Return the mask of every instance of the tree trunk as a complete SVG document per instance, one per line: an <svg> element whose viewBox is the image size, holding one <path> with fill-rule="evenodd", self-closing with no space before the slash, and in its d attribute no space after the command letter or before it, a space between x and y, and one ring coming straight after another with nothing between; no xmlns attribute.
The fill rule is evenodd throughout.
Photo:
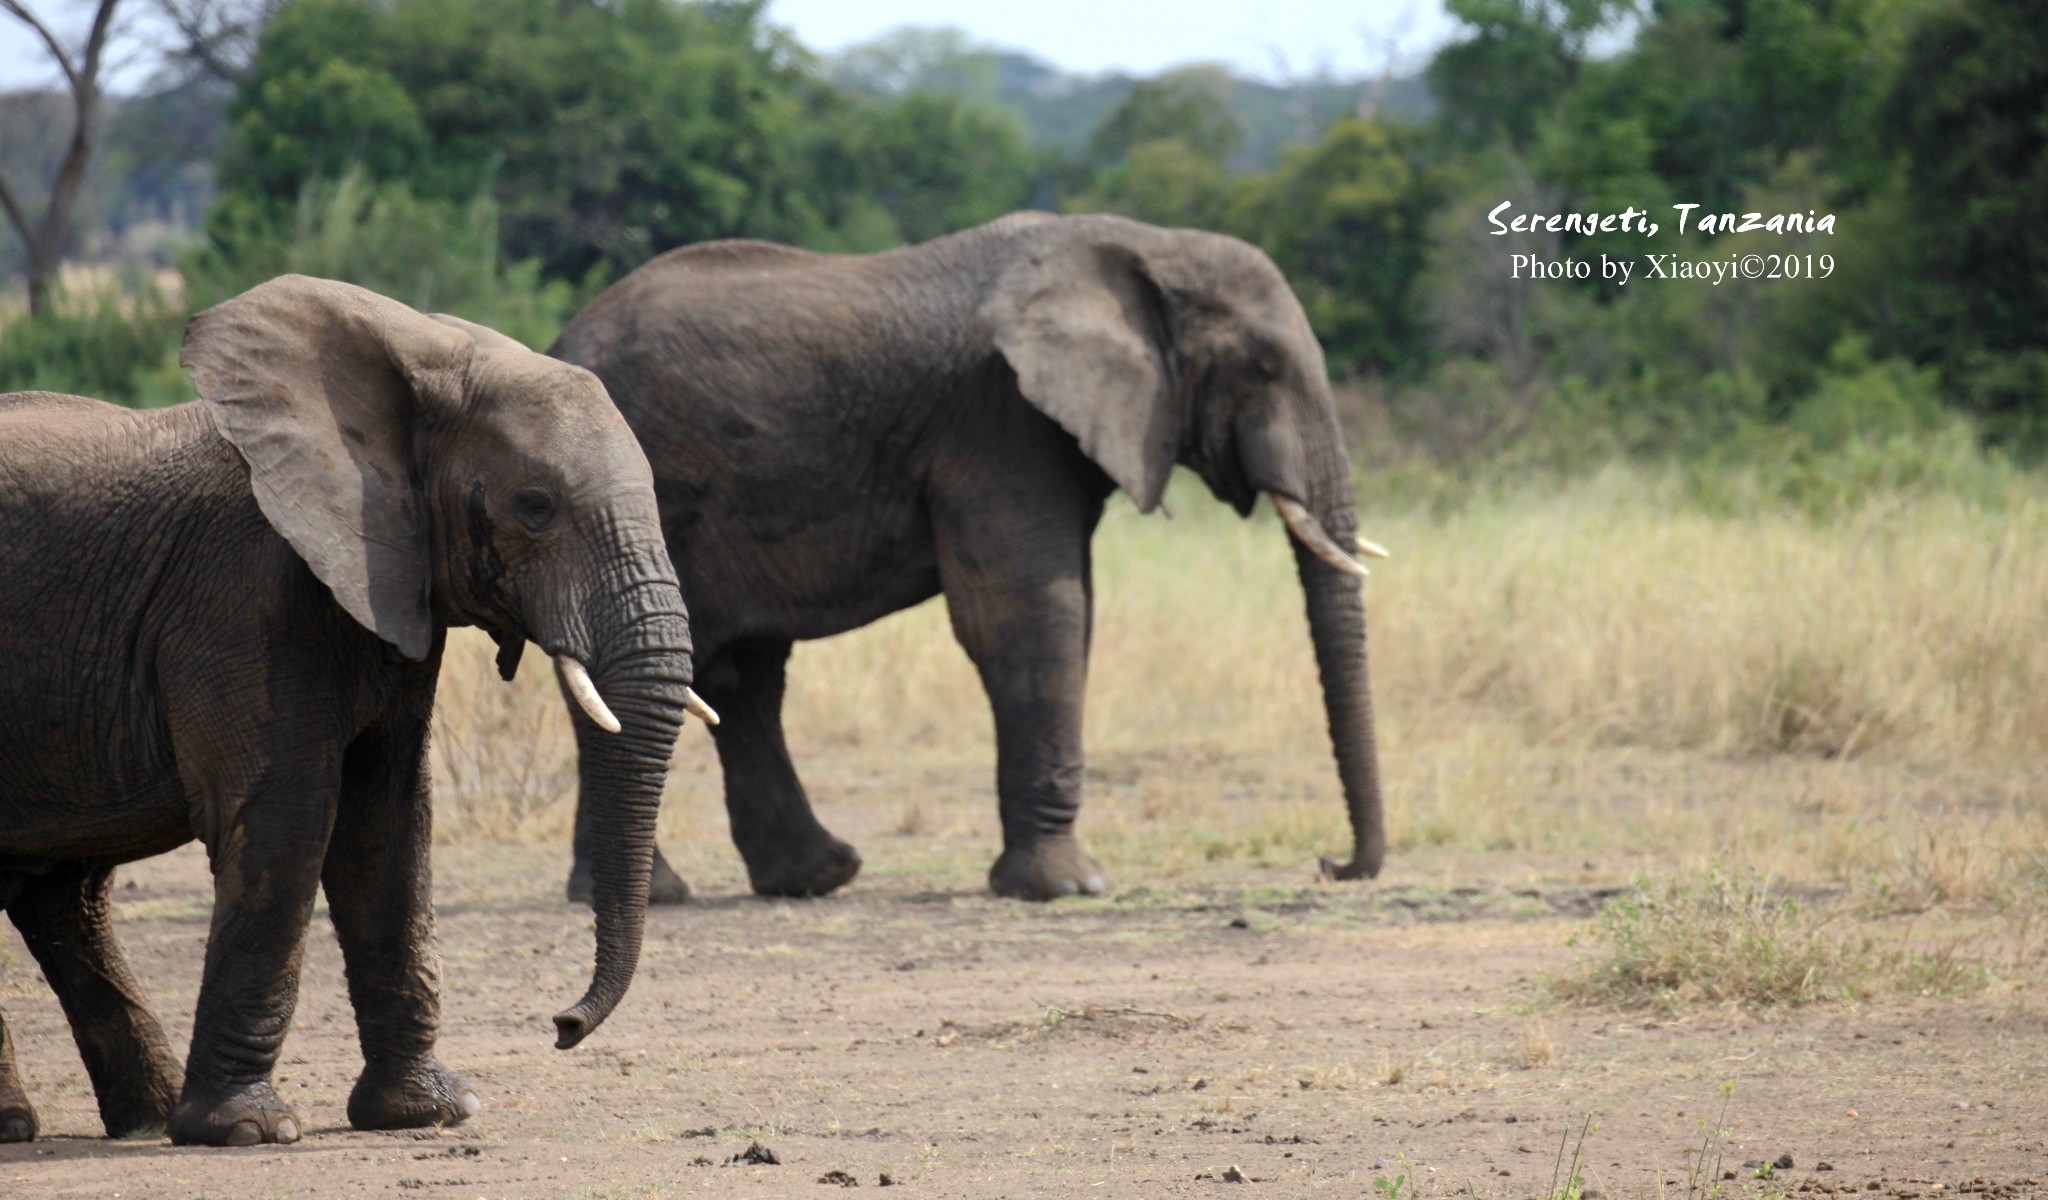
<svg viewBox="0 0 2048 1200"><path fill-rule="evenodd" d="M100 105L100 75L103 57L118 0L100 0L82 55L75 59L48 27L25 8L20 0L0 0L0 11L14 17L35 35L65 77L73 100L73 133L51 187L42 220L34 222L4 180L0 180L0 208L29 251L28 300L31 317L48 315L73 212L93 146Z"/></svg>

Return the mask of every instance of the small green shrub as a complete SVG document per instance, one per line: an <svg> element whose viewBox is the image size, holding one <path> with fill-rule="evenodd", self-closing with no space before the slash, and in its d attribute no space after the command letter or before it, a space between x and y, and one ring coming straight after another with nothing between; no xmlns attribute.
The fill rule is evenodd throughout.
<svg viewBox="0 0 2048 1200"><path fill-rule="evenodd" d="M23 314L0 325L0 392L39 390L83 395L143 407L179 402L192 396L176 360L185 320L184 309L151 285L125 295L110 287L83 293L58 294L51 312L35 318Z"/></svg>
<svg viewBox="0 0 2048 1200"><path fill-rule="evenodd" d="M1731 870L1717 863L1696 879L1650 883L1639 879L1627 893L1607 902L1586 937L1596 949L1549 983L1555 995L1568 1000L1675 1011L1706 1003L1758 1009L1850 1000L1884 991L1958 993L1987 984L1989 974L1951 949L1938 953L1878 946L1873 938L1842 928L1844 914L1774 892L1769 881L1754 871Z"/></svg>

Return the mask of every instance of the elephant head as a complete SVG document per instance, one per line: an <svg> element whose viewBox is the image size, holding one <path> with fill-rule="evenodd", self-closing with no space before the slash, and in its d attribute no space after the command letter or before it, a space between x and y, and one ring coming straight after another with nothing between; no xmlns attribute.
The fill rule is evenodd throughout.
<svg viewBox="0 0 2048 1200"><path fill-rule="evenodd" d="M1322 350L1297 299L1274 263L1250 244L1211 232L1162 229L1110 216L1036 220L1018 233L1027 250L997 278L981 308L982 318L1025 398L1075 436L1084 452L1147 513L1157 506L1176 463L1194 469L1217 496L1247 515L1261 492L1270 497L1292 535L1338 768L1353 827L1354 851L1350 864L1322 863L1326 874L1345 879L1375 876L1384 858L1385 840L1367 660L1360 554L1385 555L1358 535L1349 460L1335 413Z"/></svg>
<svg viewBox="0 0 2048 1200"><path fill-rule="evenodd" d="M182 358L219 431L242 454L261 513L354 619L409 660L433 654L439 628L478 625L500 642L500 669L508 678L527 639L555 657L591 718L631 746L616 777L601 781L605 842L595 865L596 967L587 995L555 1019L564 1049L595 1029L622 997L637 966L659 795L690 694L691 651L686 613L659 525L649 464L602 385L587 371L540 355L494 332L451 317L431 317L352 285L286 275L196 315L187 329Z"/></svg>

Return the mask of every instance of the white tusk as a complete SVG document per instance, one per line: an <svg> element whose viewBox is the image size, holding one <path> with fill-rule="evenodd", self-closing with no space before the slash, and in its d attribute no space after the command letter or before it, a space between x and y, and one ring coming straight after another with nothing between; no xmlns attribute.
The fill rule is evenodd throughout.
<svg viewBox="0 0 2048 1200"><path fill-rule="evenodd" d="M715 726L720 724L720 716L693 690L686 687L684 703L686 710L707 725Z"/></svg>
<svg viewBox="0 0 2048 1200"><path fill-rule="evenodd" d="M1347 554L1333 541L1314 516L1300 503L1276 493L1269 493L1277 511L1292 534L1317 556L1334 568L1347 574L1362 578L1370 576L1369 569Z"/></svg>
<svg viewBox="0 0 2048 1200"><path fill-rule="evenodd" d="M1358 550L1364 555L1377 558L1390 558L1390 553L1384 546L1360 536L1356 539Z"/></svg>
<svg viewBox="0 0 2048 1200"><path fill-rule="evenodd" d="M621 724L605 703L584 666L572 656L564 653L556 655L556 660L573 698L594 723L608 732L617 733L621 731Z"/></svg>

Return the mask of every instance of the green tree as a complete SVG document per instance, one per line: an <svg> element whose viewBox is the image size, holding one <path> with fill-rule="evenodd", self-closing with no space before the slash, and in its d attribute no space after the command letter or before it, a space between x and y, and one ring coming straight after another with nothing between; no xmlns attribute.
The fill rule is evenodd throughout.
<svg viewBox="0 0 2048 1200"><path fill-rule="evenodd" d="M1007 113L957 97L913 91L892 100L853 96L833 104L829 115L817 124L804 172L821 206L821 216L831 232L812 238L817 243L857 251L919 241L983 222L1028 204L1037 175L1037 159L1025 146L1019 123Z"/></svg>
<svg viewBox="0 0 2048 1200"><path fill-rule="evenodd" d="M1240 223L1245 235L1264 247L1288 276L1326 348L1333 369L1342 373L1384 373L1419 365L1426 349L1427 331L1414 288L1426 253L1427 217L1436 199L1427 173L1419 169L1415 135L1399 127L1347 117L1332 124L1317 144L1290 148L1279 167L1242 204Z"/></svg>
<svg viewBox="0 0 2048 1200"><path fill-rule="evenodd" d="M1926 21L1913 38L1888 109L1893 144L1905 157L1904 209L1910 214L1917 290L1900 309L1906 319L1887 331L1948 366L1953 382L1978 407L2009 423L2024 422L2038 438L2048 427L2048 218L2048 35L2037 7L2022 0L1967 0Z"/></svg>
<svg viewBox="0 0 2048 1200"><path fill-rule="evenodd" d="M812 58L761 19L762 3L565 0L297 0L271 21L235 103L235 128L221 172L228 187L210 225L221 246L286 224L307 187L355 169L373 184L404 181L413 200L465 206L482 194L492 198L507 260L537 259L549 277L583 279L594 267L618 274L671 247L718 237L753 236L823 247L869 249L946 232L1020 206L1030 193L1035 165L1012 118L959 97L852 95L826 83Z"/></svg>
<svg viewBox="0 0 2048 1200"><path fill-rule="evenodd" d="M1181 140L1190 152L1218 163L1228 160L1243 142L1247 130L1231 106L1232 83L1227 73L1215 67L1188 67L1139 82L1090 137L1087 160L1097 168L1112 166L1145 143L1169 139Z"/></svg>
<svg viewBox="0 0 2048 1200"><path fill-rule="evenodd" d="M513 259L539 258L551 275L579 277L598 264L625 270L667 246L742 233L799 241L819 231L821 218L803 177L807 125L833 99L800 50L760 20L761 2L680 4L671 0L393 0L386 6L350 0L302 0L284 7L265 30L251 71L238 88L234 132L224 163L226 233L258 216L283 220L307 184L354 166L374 181L405 180L420 199L465 203L487 188L499 204L505 250Z"/></svg>
<svg viewBox="0 0 2048 1200"><path fill-rule="evenodd" d="M1446 0L1446 10L1471 32L1437 51L1425 75L1441 106L1440 124L1456 145L1477 147L1502 138L1518 148L1530 143L1540 116L1574 83L1590 37L1632 6L1627 0Z"/></svg>
<svg viewBox="0 0 2048 1200"><path fill-rule="evenodd" d="M1227 164L1247 133L1231 102L1233 84L1226 72L1214 67L1190 67L1140 82L1092 133L1085 157L1070 174L1062 207L1070 211L1108 211L1163 225L1226 229L1247 185L1234 175Z"/></svg>
<svg viewBox="0 0 2048 1200"><path fill-rule="evenodd" d="M1258 180L1234 175L1222 162L1196 151L1185 139L1174 137L1138 143L1119 162L1096 175L1085 192L1064 201L1062 207L1071 212L1111 212L1156 224L1229 231L1245 195L1258 187Z"/></svg>

